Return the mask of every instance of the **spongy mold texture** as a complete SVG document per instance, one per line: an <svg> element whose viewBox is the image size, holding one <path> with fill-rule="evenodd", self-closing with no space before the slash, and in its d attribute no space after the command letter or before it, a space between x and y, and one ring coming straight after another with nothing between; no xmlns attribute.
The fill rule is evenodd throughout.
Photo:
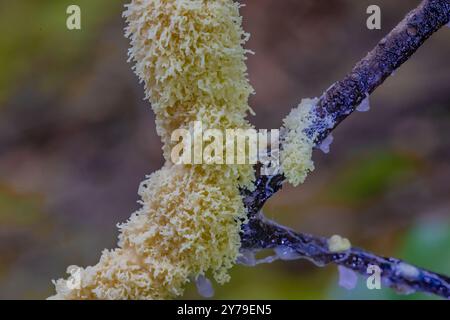
<svg viewBox="0 0 450 320"><path fill-rule="evenodd" d="M117 248L104 251L96 265L84 268L69 267L78 270L75 277L55 281L56 293L51 299L165 299L182 295L185 284L200 275L211 273L217 282L223 283L229 280L228 270L235 262L239 254L240 240L239 235L241 223L245 220L245 210L239 192L239 187L252 187L253 171L251 165L175 165L170 161L171 133L174 129L187 128L192 121L201 121L205 128L252 128L246 118L249 111L248 99L253 90L248 81L245 60L246 50L242 47L249 36L242 30L238 3L231 0L132 0L123 14L127 21L126 36L130 39L131 47L129 53L130 61L134 62L134 70L144 84L146 96L156 114L157 132L162 140L166 163L162 169L152 174L142 183L139 191L142 207L130 217L128 221L119 226L120 234Z"/></svg>

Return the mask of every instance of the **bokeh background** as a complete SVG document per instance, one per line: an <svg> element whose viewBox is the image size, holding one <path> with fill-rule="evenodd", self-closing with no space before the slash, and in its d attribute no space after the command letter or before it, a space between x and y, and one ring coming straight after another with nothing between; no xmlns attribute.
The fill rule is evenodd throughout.
<svg viewBox="0 0 450 320"><path fill-rule="evenodd" d="M137 186L144 176L162 165L161 144L155 132L154 117L127 59L127 41L123 36L124 21L121 17L124 2L112 0L0 0L0 197L0 299L42 299L52 294L51 280L64 276L66 267L73 264L85 266L97 263L102 248L114 248L117 237L116 224L125 220L137 207ZM450 28L445 28L436 34L371 97L371 112L351 115L334 133L335 139L330 155L315 152L316 171L298 188L287 187L267 203L265 215L298 230L328 236L337 233L350 238L352 243L384 255L392 255L437 272L450 274L450 40ZM252 34L248 47L257 53L248 60L251 81L257 92L250 102L257 115L251 119L259 128L279 128L283 116L304 97L315 97L345 75L407 12L418 4L419 0L247 0L243 12L245 29ZM233 269L231 282L223 287L216 286L216 298L334 299L405 299L432 298L424 295L399 296L388 289L369 291L360 278L358 289L350 291L337 287L337 267L317 268L305 260L262 265L252 268L238 266ZM79 4L82 11L82 31L66 30L66 9L69 4ZM382 30L371 31L366 28L366 7L376 3L382 8ZM184 297L199 298L192 284Z"/></svg>

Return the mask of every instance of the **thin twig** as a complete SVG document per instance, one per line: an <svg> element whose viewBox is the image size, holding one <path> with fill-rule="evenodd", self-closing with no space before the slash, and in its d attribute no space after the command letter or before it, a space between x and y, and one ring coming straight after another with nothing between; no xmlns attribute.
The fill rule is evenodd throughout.
<svg viewBox="0 0 450 320"><path fill-rule="evenodd" d="M320 123L316 123L310 130L314 130L318 137L315 143L319 144L330 132L354 111L356 107L380 85L397 69L412 56L423 43L436 31L449 22L450 18L450 0L425 0L415 9L406 15L406 17L363 58L343 80L337 82L323 94L318 104L316 112L321 119L332 117L334 126L323 128Z"/></svg>
<svg viewBox="0 0 450 320"><path fill-rule="evenodd" d="M317 120L307 131L308 135L316 137L315 144L319 145L328 135L335 128L356 109L356 107L390 76L393 72L409 59L430 36L450 21L450 0L425 0L417 8L412 11L358 63L344 79L333 84L321 97L316 107ZM387 284L394 288L407 288L435 294L446 298L450 297L450 281L448 277L420 269L417 278L410 279L399 272L397 266L402 261L392 258L383 258L359 249L353 248L345 253L345 257L338 254L329 252L324 238L297 233L261 218L260 212L265 202L274 194L281 189L285 178L281 173L276 175L257 177L254 191L242 190L243 200L248 211L249 223L243 226L242 241L242 249L255 251L276 246L287 245L301 255L321 264L334 263L345 266L364 275L368 264L376 264L382 269L384 278Z"/></svg>
<svg viewBox="0 0 450 320"><path fill-rule="evenodd" d="M244 228L244 232L242 238L242 246L245 250L258 251L262 249L274 249L278 247L288 247L302 258L308 259L316 265L323 266L332 263L343 266L356 272L364 276L371 276L367 272L370 265L378 266L381 271L380 275L384 285L392 288L401 293L411 293L416 291L434 294L446 298L450 298L450 279L449 277L410 265L398 259L381 257L358 248L353 247L346 251L340 252L333 252L329 250L328 243L326 238L296 232L266 219L258 214L258 216L252 219Z"/></svg>

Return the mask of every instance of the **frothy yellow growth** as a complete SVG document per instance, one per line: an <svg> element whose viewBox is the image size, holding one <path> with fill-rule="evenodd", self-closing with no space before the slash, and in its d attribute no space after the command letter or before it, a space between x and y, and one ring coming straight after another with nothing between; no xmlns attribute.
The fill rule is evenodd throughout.
<svg viewBox="0 0 450 320"><path fill-rule="evenodd" d="M131 39L130 59L135 62L135 72L144 83L146 94L156 115L157 131L163 141L166 164L162 169L152 174L141 184L140 192L142 208L133 214L127 222L119 226L120 232L118 248L104 251L97 265L79 270L80 284L74 286L71 280L61 279L55 282L57 294L52 299L160 299L176 297L183 293L183 286L196 276L211 272L218 283L228 281L228 270L234 263L239 253L240 241L239 233L241 224L245 217L245 212L238 186L252 186L253 172L251 165L174 165L170 162L171 134L173 129L188 128L190 121L202 121L204 128L251 128L245 117L249 111L248 98L253 91L247 80L245 61L246 52L242 46L248 36L242 30L238 4L231 0L133 0L124 14L128 23L126 34Z"/></svg>
<svg viewBox="0 0 450 320"><path fill-rule="evenodd" d="M73 299L140 299L144 298L159 299L174 297L183 294L183 285L191 278L208 271L212 272L219 284L228 280L227 270L234 264L240 243L237 219L243 211L242 203L231 177L225 179L229 184L224 186L218 179L219 171L206 172L200 167L185 168L180 166L164 167L155 173L142 183L139 191L142 201L142 208L133 214L127 222L119 226L120 232L118 248L111 251L105 250L98 264L81 270L80 274L81 280L80 288L68 291L67 280L59 280L56 284L58 295L54 298Z"/></svg>
<svg viewBox="0 0 450 320"><path fill-rule="evenodd" d="M150 101L157 118L157 132L163 139L165 156L167 160L173 143L169 140L173 129L188 128L189 122L202 121L205 130L211 128L219 129L246 128L250 126L244 118L249 110L248 97L254 91L247 81L245 59L246 50L242 46L249 36L242 31L238 4L231 0L134 0L125 13L128 23L126 34L131 39L130 59L136 62L134 71L145 84L146 96Z"/></svg>
<svg viewBox="0 0 450 320"><path fill-rule="evenodd" d="M318 99L303 99L298 107L292 110L288 116L284 120L284 126L286 132L281 153L281 168L288 182L296 186L303 183L308 173L314 170L314 164L312 160L312 153L314 145L314 137L308 137L305 131L312 123L314 118L312 111Z"/></svg>
<svg viewBox="0 0 450 320"><path fill-rule="evenodd" d="M351 244L349 240L338 235L334 235L328 239L328 247L331 252L340 252L348 250L351 248Z"/></svg>

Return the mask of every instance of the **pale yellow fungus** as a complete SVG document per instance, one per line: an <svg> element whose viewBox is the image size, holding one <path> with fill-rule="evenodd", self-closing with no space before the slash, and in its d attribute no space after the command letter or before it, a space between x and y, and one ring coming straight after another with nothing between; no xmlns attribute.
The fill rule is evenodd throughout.
<svg viewBox="0 0 450 320"><path fill-rule="evenodd" d="M104 251L98 263L92 267L80 268L78 273L66 280L62 279L55 281L56 295L52 299L165 299L182 295L185 283L209 271L220 284L229 280L228 272L239 255L241 223L245 220L245 211L239 191L239 186L252 187L253 170L251 165L175 165L170 162L170 151L174 144L169 138L173 129L188 128L192 121L202 121L204 128L227 129L252 127L245 118L249 110L248 99L253 90L248 82L245 63L246 50L242 46L248 37L242 30L238 3L232 0L132 0L124 14L128 24L126 34L131 40L130 60L135 62L134 70L144 83L146 95L156 115L157 131L163 141L166 164L162 169L152 174L143 182L139 191L142 208L133 214L128 221L120 225L118 248Z"/></svg>
<svg viewBox="0 0 450 320"><path fill-rule="evenodd" d="M314 145L314 137L310 137L305 133L305 129L309 128L314 120L314 116L313 109L319 99L303 99L298 107L292 110L288 116L284 120L284 127L286 130L281 153L281 168L288 182L296 186L303 183L308 173L314 170L314 164L312 160L312 153Z"/></svg>
<svg viewBox="0 0 450 320"><path fill-rule="evenodd" d="M249 36L241 28L242 19L239 14L239 4L231 0L133 0L124 14L128 23L126 34L130 39L131 45L129 52L130 60L135 62L134 70L145 85L146 96L149 100L156 115L157 131L164 143L165 158L169 159L170 152L175 143L169 140L173 129L188 128L189 124L195 121L201 121L205 131L210 128L217 129L249 128L250 124L245 118L249 110L248 97L254 92L248 81L245 60L246 51L243 46Z"/></svg>
<svg viewBox="0 0 450 320"><path fill-rule="evenodd" d="M349 240L338 235L334 235L328 239L328 249L332 252L340 252L349 250L351 248L351 244Z"/></svg>

